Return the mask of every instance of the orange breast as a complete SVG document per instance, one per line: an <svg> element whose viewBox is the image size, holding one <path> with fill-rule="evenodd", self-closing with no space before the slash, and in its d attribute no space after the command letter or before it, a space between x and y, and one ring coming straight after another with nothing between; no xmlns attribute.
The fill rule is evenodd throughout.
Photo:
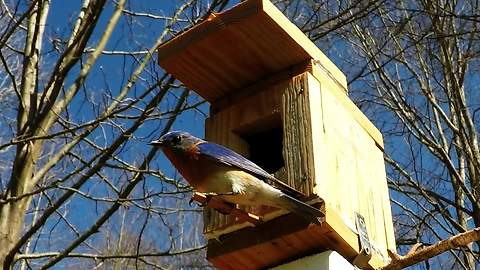
<svg viewBox="0 0 480 270"><path fill-rule="evenodd" d="M170 149L163 149L163 151L167 157L178 171L187 181L193 188L197 190L201 188L203 180L205 179L208 172L208 164L205 164L205 159L193 159L188 155L184 153L175 153Z"/></svg>

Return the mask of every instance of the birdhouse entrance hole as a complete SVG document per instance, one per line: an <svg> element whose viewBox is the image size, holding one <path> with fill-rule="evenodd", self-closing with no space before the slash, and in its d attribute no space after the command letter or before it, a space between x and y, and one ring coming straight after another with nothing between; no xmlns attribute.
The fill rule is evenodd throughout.
<svg viewBox="0 0 480 270"><path fill-rule="evenodd" d="M249 159L258 165L269 173L274 174L285 166L283 155L283 130L280 121L278 121L278 126L264 130L251 133L240 133L240 137L242 137L248 145L249 151ZM278 116L278 120L280 120L280 116Z"/></svg>

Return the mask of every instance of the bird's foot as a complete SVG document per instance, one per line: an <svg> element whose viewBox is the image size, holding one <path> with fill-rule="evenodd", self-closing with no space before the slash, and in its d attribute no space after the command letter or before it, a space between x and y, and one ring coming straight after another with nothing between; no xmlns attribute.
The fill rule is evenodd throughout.
<svg viewBox="0 0 480 270"><path fill-rule="evenodd" d="M196 199L195 200L196 196L195 194L190 198L189 202L189 206L192 206L193 202L196 202L199 207L203 207L207 206L212 197L205 194L202 194L206 196L205 197L204 201L201 201L201 202Z"/></svg>
<svg viewBox="0 0 480 270"><path fill-rule="evenodd" d="M236 204L232 203L222 200L223 202L223 207L214 208L220 213L224 215L229 215L236 206ZM205 193L203 194L207 197L207 201L206 204L208 204L210 200L214 197L218 196L222 196L226 195L229 196L233 195L237 195L240 193L236 192L231 191L233 192L219 193Z"/></svg>
<svg viewBox="0 0 480 270"><path fill-rule="evenodd" d="M205 196L205 200L203 202L199 202L199 201L195 199L195 194L191 197L189 201L189 206L190 204L190 207L195 200L198 204L198 206L203 207L207 206L210 201L214 196L222 195L224 194L220 194L211 192L206 192L208 193L200 193Z"/></svg>

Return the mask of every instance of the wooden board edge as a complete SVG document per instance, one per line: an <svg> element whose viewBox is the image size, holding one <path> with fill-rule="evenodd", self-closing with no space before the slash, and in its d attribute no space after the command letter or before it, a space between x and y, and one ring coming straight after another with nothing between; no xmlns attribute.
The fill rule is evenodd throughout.
<svg viewBox="0 0 480 270"><path fill-rule="evenodd" d="M325 205L326 219L324 225L321 225L326 227L326 231L334 235L335 240L341 239L345 242L341 244L343 247L342 252L336 251L341 254L351 262L360 252L359 240L357 232L348 227L336 210L327 204ZM371 269L378 269L388 264L383 257L374 253L368 264Z"/></svg>
<svg viewBox="0 0 480 270"><path fill-rule="evenodd" d="M331 236L328 237L333 237L334 241L341 242L343 252L338 252L348 259L351 260L357 255L359 251L358 234L349 227L345 223L337 211L327 204L325 206L326 218L325 222L322 226L325 232Z"/></svg>

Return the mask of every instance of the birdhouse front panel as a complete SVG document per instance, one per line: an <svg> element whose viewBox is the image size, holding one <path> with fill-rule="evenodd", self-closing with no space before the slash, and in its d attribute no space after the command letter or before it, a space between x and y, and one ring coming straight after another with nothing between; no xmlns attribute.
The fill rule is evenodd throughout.
<svg viewBox="0 0 480 270"><path fill-rule="evenodd" d="M310 113L307 105L307 78L305 73L291 78L285 79L273 85L261 85L262 91L245 98L235 99L218 111L212 114L206 122L206 139L229 147L242 154L291 187L302 193L307 197L313 196L314 178L314 168L313 149L311 145ZM204 230L207 236L214 237L250 225L231 216L226 216L211 210L205 212L205 226ZM247 211L261 216L267 220L285 213L284 211L276 211L272 208L266 207L255 208L249 207L241 207Z"/></svg>

